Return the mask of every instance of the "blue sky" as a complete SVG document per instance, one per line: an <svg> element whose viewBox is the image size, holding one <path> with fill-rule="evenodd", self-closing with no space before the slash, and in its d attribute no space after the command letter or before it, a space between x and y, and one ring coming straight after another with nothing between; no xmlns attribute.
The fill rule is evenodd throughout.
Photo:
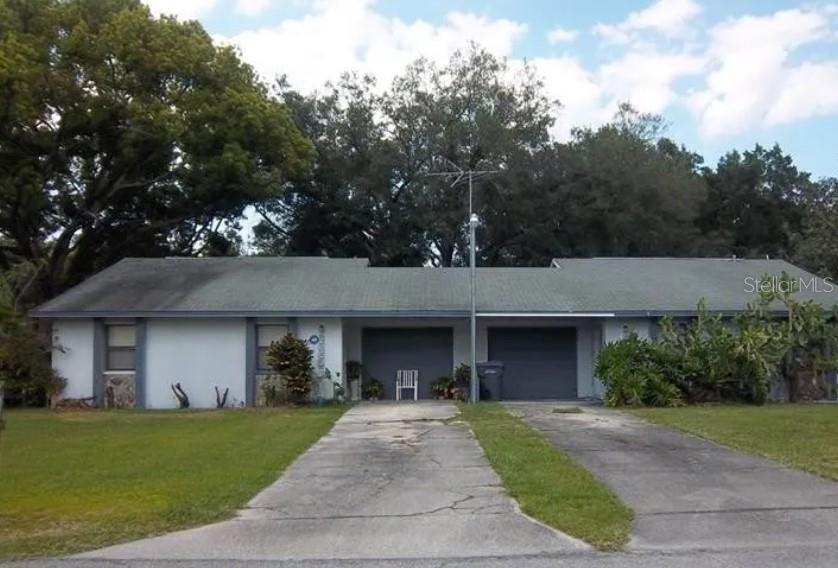
<svg viewBox="0 0 838 568"><path fill-rule="evenodd" d="M609 118L620 101L628 100L641 110L662 114L670 124L669 135L704 156L711 165L725 151L779 143L798 165L818 177L838 174L838 2L815 2L684 0L616 1L438 0L148 0L152 10L200 20L217 41L234 43L267 81L284 72L297 88L309 92L348 69L376 75L384 85L410 61L421 55L443 63L451 52L473 40L510 61L513 69L527 60L543 78L548 94L564 104L557 116L555 136L566 139L572 126L596 126Z"/></svg>

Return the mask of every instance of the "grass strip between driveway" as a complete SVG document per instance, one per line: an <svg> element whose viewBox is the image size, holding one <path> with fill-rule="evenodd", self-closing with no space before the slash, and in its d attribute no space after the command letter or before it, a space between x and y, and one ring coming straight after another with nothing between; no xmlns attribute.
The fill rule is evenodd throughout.
<svg viewBox="0 0 838 568"><path fill-rule="evenodd" d="M705 405L674 408L636 409L627 411L649 421L676 428L742 451L769 458L789 466L798 468L826 478L838 481L838 404L787 404L783 403L762 406L726 405Z"/></svg>
<svg viewBox="0 0 838 568"><path fill-rule="evenodd" d="M540 433L496 403L481 403L474 405L461 405L462 417L467 421L510 495L516 499L526 514L574 537L584 540L600 550L618 550L628 542L632 521L632 511L618 499L613 492L559 449L555 447Z"/></svg>
<svg viewBox="0 0 838 568"><path fill-rule="evenodd" d="M7 426L0 438L0 559L67 554L228 518L262 488L273 482L292 461L329 430L346 409L345 405L304 408L222 410L218 411L82 411L14 410L7 413Z"/></svg>

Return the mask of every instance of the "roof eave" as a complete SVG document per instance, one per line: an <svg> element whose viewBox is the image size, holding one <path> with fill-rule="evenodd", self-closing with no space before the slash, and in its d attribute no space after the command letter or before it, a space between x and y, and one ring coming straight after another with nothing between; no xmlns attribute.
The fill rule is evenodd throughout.
<svg viewBox="0 0 838 568"><path fill-rule="evenodd" d="M459 310L168 310L162 311L130 310L34 310L29 313L30 317L42 319L131 317L140 318L209 318L268 317L467 317L470 312Z"/></svg>
<svg viewBox="0 0 838 568"><path fill-rule="evenodd" d="M401 310L164 310L153 311L143 310L36 310L29 311L30 317L41 319L67 319L132 317L137 318L213 318L270 317L444 317L461 318L470 316L469 310L421 310L417 309ZM687 310L622 310L600 311L479 311L476 315L483 318L493 317L502 318L516 317L596 318L662 317L667 315L673 317L694 317L697 313L697 309ZM731 309L707 310L708 314L731 317L743 313L746 309ZM776 315L786 314L787 310L780 309L769 312Z"/></svg>

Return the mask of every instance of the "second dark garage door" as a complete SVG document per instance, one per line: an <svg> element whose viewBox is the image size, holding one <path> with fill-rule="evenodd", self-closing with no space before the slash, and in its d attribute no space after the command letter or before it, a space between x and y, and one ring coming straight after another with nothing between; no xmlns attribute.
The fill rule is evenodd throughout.
<svg viewBox="0 0 838 568"><path fill-rule="evenodd" d="M362 362L365 376L374 377L383 383L385 400L395 400L395 388L396 374L399 369L417 369L419 373L419 399L431 399L431 383L440 376L451 376L453 364L453 333L451 328L364 328L362 334ZM412 398L411 391L404 391L405 396Z"/></svg>
<svg viewBox="0 0 838 568"><path fill-rule="evenodd" d="M576 328L488 328L488 355L490 360L502 361L505 366L502 395L505 400L563 399L577 397L576 348Z"/></svg>

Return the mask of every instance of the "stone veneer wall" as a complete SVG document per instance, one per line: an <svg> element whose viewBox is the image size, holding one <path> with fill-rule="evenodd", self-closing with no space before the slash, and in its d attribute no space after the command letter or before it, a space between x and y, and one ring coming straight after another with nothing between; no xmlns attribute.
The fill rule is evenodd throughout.
<svg viewBox="0 0 838 568"><path fill-rule="evenodd" d="M105 373L103 376L103 393L102 408L134 408L136 405L136 381L135 374L131 373Z"/></svg>

